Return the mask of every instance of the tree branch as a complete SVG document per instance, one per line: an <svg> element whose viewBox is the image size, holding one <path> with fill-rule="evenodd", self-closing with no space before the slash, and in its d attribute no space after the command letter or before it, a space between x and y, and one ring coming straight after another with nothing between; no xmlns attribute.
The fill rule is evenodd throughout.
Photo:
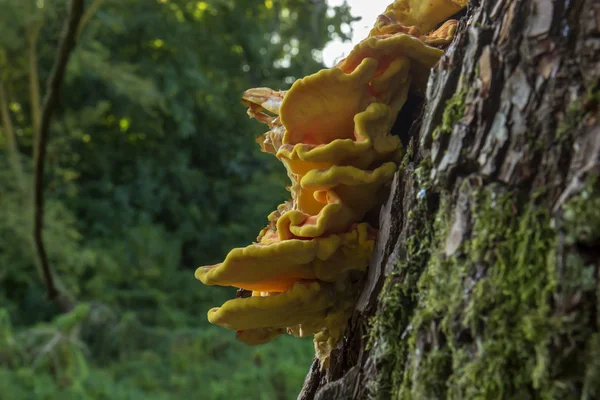
<svg viewBox="0 0 600 400"><path fill-rule="evenodd" d="M77 38L78 40L83 30L89 21L95 13L99 7L103 0L94 0L94 1L88 8L85 13L82 17L77 30Z"/></svg>
<svg viewBox="0 0 600 400"><path fill-rule="evenodd" d="M58 97L69 57L76 43L76 34L83 11L83 0L71 0L70 11L57 52L57 56L50 76L47 83L47 89L44 99L38 135L38 139L35 163L34 200L34 239L38 257L43 273L49 299L56 300L65 307L60 298L60 294L56 286L48 260L43 240L44 199L43 195L44 185L44 174L46 151L50 125L52 115L58 103Z"/></svg>

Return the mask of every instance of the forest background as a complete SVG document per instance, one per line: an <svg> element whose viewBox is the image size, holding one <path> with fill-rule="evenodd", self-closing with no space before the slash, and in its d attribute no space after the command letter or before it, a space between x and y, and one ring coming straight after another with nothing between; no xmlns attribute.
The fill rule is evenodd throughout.
<svg viewBox="0 0 600 400"><path fill-rule="evenodd" d="M249 87L287 88L296 79L322 68L320 51L332 38L348 39L348 26L354 19L346 5L330 8L324 0L88 0L77 34L77 44L67 66L64 84L50 129L45 177L45 243L59 289L76 306L65 314L57 302L49 301L33 248L33 163L43 97L67 14L68 1L0 0L0 399L287 399L296 397L312 359L312 341L284 337L262 347L249 347L235 341L234 334L208 324L205 311L231 297L235 290L204 287L192 277L195 267L220 261L229 249L249 244L265 224L267 214L286 198L286 177L280 164L272 156L261 154L253 139L265 128L247 117L239 97Z"/></svg>

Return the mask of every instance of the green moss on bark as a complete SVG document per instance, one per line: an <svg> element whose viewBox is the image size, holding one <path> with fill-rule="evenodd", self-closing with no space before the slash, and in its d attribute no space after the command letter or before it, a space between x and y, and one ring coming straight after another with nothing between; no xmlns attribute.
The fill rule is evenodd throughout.
<svg viewBox="0 0 600 400"><path fill-rule="evenodd" d="M563 206L564 214L564 227L567 238L568 244L581 243L592 244L600 238L600 197L596 177L590 177L578 195L571 199Z"/></svg>
<svg viewBox="0 0 600 400"><path fill-rule="evenodd" d="M575 99L574 101L570 103L557 129L557 138L562 139L567 137L575 132L587 118L597 112L600 102L600 82L597 81L588 89L584 97Z"/></svg>
<svg viewBox="0 0 600 400"><path fill-rule="evenodd" d="M432 137L434 140L441 134L445 134L450 135L454 129L454 125L463 117L466 107L465 101L467 94L467 89L463 84L460 88L451 98L446 101L441 124L433 131Z"/></svg>
<svg viewBox="0 0 600 400"><path fill-rule="evenodd" d="M403 366L406 360L408 349L408 342L404 339L409 333L409 323L418 300L416 286L422 272L426 266L430 256L430 252L433 247L431 242L433 238L433 223L428 216L435 212L436 201L432 201L431 184L429 178L431 170L431 164L430 159L425 159L414 172L413 176L417 184L417 203L407 216L411 234L405 243L406 255L399 258L384 284L379 299L379 309L376 315L370 320L370 335L367 347L373 349L373 358L379 365L380 373L370 389L372 398L387 399L403 379Z"/></svg>
<svg viewBox="0 0 600 400"><path fill-rule="evenodd" d="M441 250L431 259L429 266L419 283L424 299L417 314L426 314L415 330L415 336L422 335L422 327L430 320L439 320L440 328L438 332L456 357L452 357L452 374L439 379L447 379L448 396L455 398L501 398L507 395L523 395L544 380L544 365L547 357L544 331L548 332L549 295L555 283L549 270L548 260L556 237L551 229L548 214L531 203L520 207L513 195L495 186L475 192L471 200L472 226L470 241L463 243L462 251L450 257L445 256ZM414 394L414 386L407 386L403 393Z"/></svg>
<svg viewBox="0 0 600 400"><path fill-rule="evenodd" d="M516 398L594 398L600 394L600 338L598 334L598 301L597 264L582 256L579 247L599 242L600 197L593 182L576 197L564 205L564 220L552 221L547 208L538 205L535 199L519 199L516 194L494 185L475 190L469 200L470 228L458 251L449 257L444 250L453 211L449 196L443 196L439 208L433 211L426 200L421 200L411 214L414 233L406 242L406 250L387 279L381 294L379 311L373 319L370 341L380 374L373 388L373 397L401 399L454 398L487 399ZM566 237L566 248L559 240Z"/></svg>
<svg viewBox="0 0 600 400"><path fill-rule="evenodd" d="M566 338L571 344L563 354L563 359L572 361L573 367L570 373L581 378L576 380L580 386L582 399L600 398L600 335L597 331L600 327L600 284L598 279L600 238L600 190L597 176L591 176L578 194L565 203L562 208L564 218L557 224L561 232L565 247L565 253L560 271L560 284L556 294L559 309L568 310L575 305L577 311L567 314L563 320L562 330L566 333Z"/></svg>

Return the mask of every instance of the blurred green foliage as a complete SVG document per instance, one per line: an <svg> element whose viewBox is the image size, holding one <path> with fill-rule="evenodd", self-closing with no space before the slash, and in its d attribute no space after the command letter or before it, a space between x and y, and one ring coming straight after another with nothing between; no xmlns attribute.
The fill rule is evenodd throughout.
<svg viewBox="0 0 600 400"><path fill-rule="evenodd" d="M47 301L31 248L31 193L34 126L39 107L35 94L43 94L67 11L67 1L0 0L0 112L0 166L0 399L294 399L312 358L312 341L281 337L272 344L253 348L234 341L234 334L207 324L205 311L233 296L234 289L205 288L192 277L195 266L220 261L229 249L251 243L267 220L265 216L287 197L284 171L274 158L260 153L254 139L264 128L246 117L239 97L246 88L261 86L285 89L297 78L320 69L320 49L334 37L346 38L341 27L353 21L347 6L328 8L324 0L88 0L85 7L96 12L85 15L77 46L70 61L48 148L45 242L61 288L77 301L78 306L69 314L60 314L55 304Z"/></svg>

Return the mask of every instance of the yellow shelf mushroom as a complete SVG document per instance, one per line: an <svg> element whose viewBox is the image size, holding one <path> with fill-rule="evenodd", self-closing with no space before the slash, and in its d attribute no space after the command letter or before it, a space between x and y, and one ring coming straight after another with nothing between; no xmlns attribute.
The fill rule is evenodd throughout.
<svg viewBox="0 0 600 400"><path fill-rule="evenodd" d="M390 107L382 103L371 103L366 110L353 116L354 124L353 138L337 139L322 145L317 145L301 143L294 145L282 144L276 155L288 168L292 173L302 175L313 169L324 169L337 165L352 166L363 169L367 168L376 161L398 161L402 155L399 137L390 135L391 128L397 116L391 112Z"/></svg>
<svg viewBox="0 0 600 400"><path fill-rule="evenodd" d="M374 99L369 93L369 84L375 75L379 65L378 61L372 58L364 58L351 73L347 73L338 68L326 69L296 81L284 97L280 110L280 118L286 129L283 139L284 144L306 143L311 144L326 144L333 140L353 137L353 119L356 114L363 111Z"/></svg>
<svg viewBox="0 0 600 400"><path fill-rule="evenodd" d="M378 195L391 180L398 167L394 162L389 162L370 170L365 170L350 166L333 166L324 170L313 169L302 175L290 174L293 184L291 188L293 209L284 214L278 223L278 229L282 226L284 220L289 221L291 234L300 237L314 237L329 233L339 233L340 229L335 229L331 224L339 226L341 222L344 230L352 224L361 220L366 213L381 201ZM293 227L299 224L306 225L307 223L320 225L324 229L312 234L294 232ZM336 213L336 218L332 218L332 213ZM339 220L343 213L343 221Z"/></svg>
<svg viewBox="0 0 600 400"><path fill-rule="evenodd" d="M347 233L316 238L312 240L301 240L297 239L273 242L268 244L257 243L244 248L239 248L231 250L223 263L198 268L195 274L196 278L208 285L231 286L259 292L282 292L288 290L298 281L316 279L324 281L332 281L346 270L365 270L373 245L375 233L370 232L366 224L359 224Z"/></svg>
<svg viewBox="0 0 600 400"><path fill-rule="evenodd" d="M330 352L342 336L360 289L360 283L374 247L376 230L363 221L366 214L382 203L402 155L400 139L391 135L392 127L411 90L418 93L423 90L429 71L443 55L443 50L436 47L450 43L458 22L450 20L433 29L467 4L465 0L396 0L379 17L368 37L360 43L336 66L298 80L286 91L258 88L247 90L242 97L249 116L268 125L270 130L257 139L262 151L273 154L284 164L291 181L291 198L268 216L269 223L259 234L256 243L230 251L223 263L197 268L195 277L207 285L231 286L251 291L251 295L232 299L208 312L209 322L236 331L237 339L251 345L266 343L284 333L299 336L314 335L315 353L324 368L328 365Z"/></svg>
<svg viewBox="0 0 600 400"><path fill-rule="evenodd" d="M282 328L310 322L315 319L325 318L327 309L334 303L333 292L329 291L327 284L314 281L297 282L291 289L281 293L275 293L265 296L254 296L247 298L239 298L227 301L220 307L213 308L208 311L208 319L212 323L235 331L264 328Z"/></svg>
<svg viewBox="0 0 600 400"><path fill-rule="evenodd" d="M400 24L406 27L413 27L417 28L422 32L429 32L437 25L458 12L468 4L468 0L430 0L426 1L420 0L397 0L388 6L382 16L395 19Z"/></svg>
<svg viewBox="0 0 600 400"><path fill-rule="evenodd" d="M356 212L342 202L333 190L326 193L327 199L327 203L318 214L314 215L309 214L296 209L290 210L283 214L277 219L276 230L278 237L282 240L288 240L294 238L314 238L328 234L342 232L346 231L353 222L360 219Z"/></svg>

